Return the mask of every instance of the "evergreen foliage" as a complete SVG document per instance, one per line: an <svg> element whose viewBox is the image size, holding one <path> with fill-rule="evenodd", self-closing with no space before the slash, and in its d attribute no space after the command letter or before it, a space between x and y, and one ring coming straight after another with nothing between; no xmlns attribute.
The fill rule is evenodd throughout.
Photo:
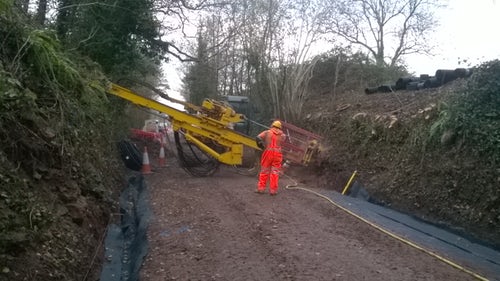
<svg viewBox="0 0 500 281"><path fill-rule="evenodd" d="M500 75L500 60L494 60L483 64L473 70L474 73L463 90L457 93L444 106L439 118L433 125L433 135L443 134L447 130L452 130L456 138L463 141L463 145L472 150L475 155L484 159L489 159L490 163L498 166L500 162L500 82L498 78Z"/></svg>
<svg viewBox="0 0 500 281"><path fill-rule="evenodd" d="M208 45L206 40L200 32L198 35L197 56L197 60L189 66L184 79L183 78L185 95L186 100L196 105L201 105L204 99L219 99L217 83L217 69L214 61L210 59L210 55L207 49Z"/></svg>
<svg viewBox="0 0 500 281"><path fill-rule="evenodd" d="M132 73L136 73L142 76L157 75L159 71L158 65L164 57L163 56L168 49L168 45L160 41L160 26L153 14L153 1L146 0L136 1L127 0L118 2L109 0L103 1L78 1L67 0L59 2L59 12L56 24L59 37L71 48L75 48L101 65L104 72L118 78Z"/></svg>
<svg viewBox="0 0 500 281"><path fill-rule="evenodd" d="M70 208L72 204L82 204L82 199L86 202L97 202L89 213L98 213L100 208L110 208L112 190L116 184L114 174L102 173L111 169L118 171L119 164L112 148L121 131L125 131L121 120L125 120L122 107L112 104L107 95L89 86L93 82L103 82L107 81L99 66L74 52L66 52L52 31L31 26L27 17L14 6L12 1L0 0L0 100L0 262L4 268L13 269L28 276L35 271L39 272L38 278L48 280L49 274L58 280L82 280L85 272L80 269L87 265L94 250L92 246L76 245L88 235L74 227L75 222L67 211L61 213L61 208ZM32 267L26 272L20 271L20 260ZM36 245L39 256L29 250ZM66 249L79 249L68 254ZM97 221L107 219L101 214ZM90 238L89 243L98 243Z"/></svg>

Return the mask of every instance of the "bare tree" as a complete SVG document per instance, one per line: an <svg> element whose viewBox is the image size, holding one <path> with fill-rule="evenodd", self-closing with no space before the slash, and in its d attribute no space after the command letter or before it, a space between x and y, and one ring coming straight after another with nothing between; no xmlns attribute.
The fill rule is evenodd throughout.
<svg viewBox="0 0 500 281"><path fill-rule="evenodd" d="M435 29L437 22L433 11L442 6L439 0L337 0L325 5L323 10L326 15L324 25L327 31L338 35L349 43L360 46L371 54L378 65L395 66L406 55L414 53L429 53L434 46L429 44L427 35Z"/></svg>
<svg viewBox="0 0 500 281"><path fill-rule="evenodd" d="M45 24L47 9L47 0L39 0L38 5L36 17L36 22L41 25L43 25Z"/></svg>
<svg viewBox="0 0 500 281"><path fill-rule="evenodd" d="M153 1L155 7L153 12L159 17L162 22L163 35L183 33L183 37L193 40L197 40L195 37L188 38L194 35L188 35L187 28L199 25L191 21L200 18L200 15L207 15L211 13L216 14L218 9L223 9L231 5L231 1L219 0L180 0L178 1L164 0ZM165 44L169 47L167 53L182 62L193 62L197 60L196 55L185 50L185 47L182 42L177 42L174 40L167 40L163 39L163 44Z"/></svg>
<svg viewBox="0 0 500 281"><path fill-rule="evenodd" d="M283 118L295 121L301 117L303 104L309 96L308 85L313 73L312 71L318 59L311 57L311 49L314 44L320 37L319 21L320 17L317 1L303 0L297 0L287 3L281 7L287 11L287 15L281 24L281 29L277 31L286 37L281 40L285 43L274 46L276 60L277 58L278 68L269 73L269 82L272 96L277 103L278 108L277 113Z"/></svg>
<svg viewBox="0 0 500 281"><path fill-rule="evenodd" d="M276 100L280 101L277 107L278 115L287 120L295 121L301 118L303 106L310 93L308 90L309 82L313 75L313 70L319 58L315 57L310 62L302 62L299 64L288 65L281 67L279 72L269 72L269 82L272 94Z"/></svg>
<svg viewBox="0 0 500 281"><path fill-rule="evenodd" d="M276 117L292 120L299 118L302 110L302 106L309 95L307 86L312 74L312 69L316 61L310 55L311 46L320 36L317 1L313 0L237 0L228 5L221 5L211 11L212 6L202 12L213 16L201 18L212 20L199 23L205 26L203 35L207 40L207 51L214 67L213 71L217 73L219 85L218 89L220 94L245 95L250 96L253 102L258 103L263 118ZM177 12L176 17L184 18L186 23L190 19ZM164 6L165 11L173 12L173 6ZM174 9L179 10L179 6Z"/></svg>

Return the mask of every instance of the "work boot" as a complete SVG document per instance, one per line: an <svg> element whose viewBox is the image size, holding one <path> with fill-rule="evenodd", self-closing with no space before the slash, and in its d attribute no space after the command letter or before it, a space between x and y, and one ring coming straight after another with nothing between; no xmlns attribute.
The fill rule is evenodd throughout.
<svg viewBox="0 0 500 281"><path fill-rule="evenodd" d="M260 194L264 194L266 192L263 190L256 189L255 192L256 193Z"/></svg>
<svg viewBox="0 0 500 281"><path fill-rule="evenodd" d="M270 192L270 196L276 196L277 194L277 192Z"/></svg>

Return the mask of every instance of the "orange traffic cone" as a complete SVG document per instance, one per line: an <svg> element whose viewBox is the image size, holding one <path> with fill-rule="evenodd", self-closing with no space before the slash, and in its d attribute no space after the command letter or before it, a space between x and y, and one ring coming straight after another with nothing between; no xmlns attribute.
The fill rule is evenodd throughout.
<svg viewBox="0 0 500 281"><path fill-rule="evenodd" d="M147 149L146 145L144 148L142 168L141 169L142 174L150 174L152 173L147 150Z"/></svg>
<svg viewBox="0 0 500 281"><path fill-rule="evenodd" d="M160 167L164 167L166 166L166 162L165 155L164 146L162 142L159 155L159 165Z"/></svg>
<svg viewBox="0 0 500 281"><path fill-rule="evenodd" d="M167 144L167 137L166 132L163 136L162 134L162 140L161 144L165 147Z"/></svg>

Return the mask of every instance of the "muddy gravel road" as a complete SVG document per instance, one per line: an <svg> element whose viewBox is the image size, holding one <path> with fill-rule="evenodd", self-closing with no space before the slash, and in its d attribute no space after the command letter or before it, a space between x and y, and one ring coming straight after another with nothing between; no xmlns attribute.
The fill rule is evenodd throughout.
<svg viewBox="0 0 500 281"><path fill-rule="evenodd" d="M294 184L296 179L282 177L278 196L255 193L256 177L244 176L227 167L223 168L212 177L193 178L173 163L145 177L149 192L150 204L153 213L148 230L148 253L144 260L140 273L140 280L148 281L165 280L462 280L477 280L472 276L393 238L350 215L329 202L311 193L300 190L286 189L286 185Z"/></svg>

